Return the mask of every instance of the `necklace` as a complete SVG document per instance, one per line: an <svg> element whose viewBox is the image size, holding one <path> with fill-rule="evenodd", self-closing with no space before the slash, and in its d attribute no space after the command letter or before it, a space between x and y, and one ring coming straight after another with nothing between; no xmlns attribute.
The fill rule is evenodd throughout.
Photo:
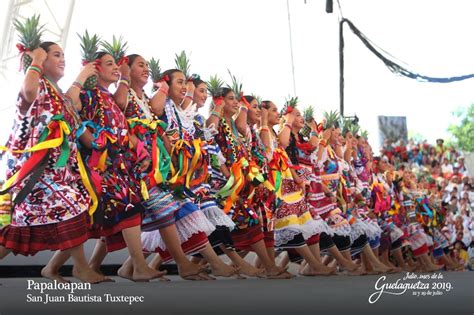
<svg viewBox="0 0 474 315"><path fill-rule="evenodd" d="M238 140L236 140L236 135L238 138L238 134L236 128L235 123L232 119L231 121L232 127L232 131L231 129L224 118L221 119L221 124L223 128L226 135L226 138L227 146L230 150L230 162L232 163L236 162L237 156Z"/></svg>
<svg viewBox="0 0 474 315"><path fill-rule="evenodd" d="M142 98L139 98L136 93L131 87L129 90L130 103L132 104L135 115L136 114L141 117L140 113L143 112L147 120L156 120L156 116L153 112L150 105L149 100L145 93L144 92Z"/></svg>
<svg viewBox="0 0 474 315"><path fill-rule="evenodd" d="M62 106L63 102L62 98L59 97L58 92L59 91L57 86L46 77L44 79L45 85L51 98L51 104L53 108L53 111L54 115L59 115L62 111Z"/></svg>

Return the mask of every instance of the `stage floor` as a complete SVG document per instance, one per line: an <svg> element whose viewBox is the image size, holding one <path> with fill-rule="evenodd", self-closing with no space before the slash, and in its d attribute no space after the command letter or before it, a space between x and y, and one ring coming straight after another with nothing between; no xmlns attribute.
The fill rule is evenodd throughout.
<svg viewBox="0 0 474 315"><path fill-rule="evenodd" d="M42 279L10 278L0 279L0 315L27 314L78 314L114 314L220 314L224 315L233 314L380 314L474 314L474 272L443 272L443 280L419 280L429 283L430 289L434 283L450 283L453 288L448 292L435 296L415 296L412 289L401 295L382 294L377 302L373 304L368 303L369 296L376 291L375 286L380 276L362 276L358 277L342 276L320 277L299 277L289 280L272 280L250 279L243 280L227 279L195 282L185 281L176 276L170 276L171 282L134 283L114 276L115 283L105 283L92 286L90 290L73 292L73 298L84 296L102 296L102 302L67 302L55 303L27 302L29 294L41 296L39 291L27 290L28 280L47 282ZM379 281L379 288L382 283L409 282L402 279L406 274L389 274L385 280ZM69 291L44 291L54 297L67 296ZM131 296L142 297L143 301L130 304L124 299ZM106 294L122 301L118 302L105 302Z"/></svg>

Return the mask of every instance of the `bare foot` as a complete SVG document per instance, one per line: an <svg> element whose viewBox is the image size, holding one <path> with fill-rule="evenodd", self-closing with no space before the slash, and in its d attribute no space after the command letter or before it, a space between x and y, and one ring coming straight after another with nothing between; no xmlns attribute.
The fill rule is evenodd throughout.
<svg viewBox="0 0 474 315"><path fill-rule="evenodd" d="M359 276L366 275L369 273L364 269L366 268L360 267L355 270L349 271L348 270L347 275L352 276Z"/></svg>
<svg viewBox="0 0 474 315"><path fill-rule="evenodd" d="M70 283L72 282L64 278L60 275L58 271L50 269L48 266L45 266L41 271L41 276L48 279L62 283Z"/></svg>
<svg viewBox="0 0 474 315"><path fill-rule="evenodd" d="M201 280L207 280L205 281L211 280L215 280L217 279L211 276L205 272L204 271L198 274L198 276L201 277Z"/></svg>
<svg viewBox="0 0 474 315"><path fill-rule="evenodd" d="M243 280L247 279L247 278L243 276L239 273L237 273L233 275L233 278L239 280Z"/></svg>
<svg viewBox="0 0 474 315"><path fill-rule="evenodd" d="M319 265L317 269L315 268L310 267L309 263L302 269L304 270L300 270L299 274L303 276L328 276L334 274L335 274L336 270L335 267L333 268L328 267L324 265L324 268L321 268Z"/></svg>
<svg viewBox="0 0 474 315"><path fill-rule="evenodd" d="M104 275L101 269L100 270L100 265L98 265L90 264L89 267L90 268L95 272L103 276L104 276Z"/></svg>
<svg viewBox="0 0 474 315"><path fill-rule="evenodd" d="M193 263L189 262L183 265L178 265L178 270L180 277L184 279L185 280L205 280L199 275L203 270L197 265Z"/></svg>
<svg viewBox="0 0 474 315"><path fill-rule="evenodd" d="M245 262L241 267L240 265L240 269L239 273L249 277L260 277L264 276L265 270L263 269L259 269ZM235 266L233 267L237 267L239 266Z"/></svg>
<svg viewBox="0 0 474 315"><path fill-rule="evenodd" d="M149 268L146 264L144 268L135 268L133 271L133 281L140 282L146 282L164 276L166 273L166 271L160 271L150 268Z"/></svg>
<svg viewBox="0 0 474 315"><path fill-rule="evenodd" d="M117 275L122 278L132 281L133 281L133 268L126 268L122 265L117 271Z"/></svg>
<svg viewBox="0 0 474 315"><path fill-rule="evenodd" d="M265 273L265 278L268 279L289 279L289 274L290 276L292 275L287 272L286 268L284 268L274 265L270 270L266 270Z"/></svg>
<svg viewBox="0 0 474 315"><path fill-rule="evenodd" d="M353 271L357 270L360 266L354 263L353 262L346 259L345 259L340 262L340 263L343 268L348 271Z"/></svg>
<svg viewBox="0 0 474 315"><path fill-rule="evenodd" d="M78 269L75 265L72 272L73 276L83 282L94 284L100 283L103 282L113 282L113 280L102 275L89 268L82 269Z"/></svg>
<svg viewBox="0 0 474 315"><path fill-rule="evenodd" d="M239 273L238 272L240 268L236 267L230 266L224 263L222 263L218 265L220 266L211 266L211 273L215 276L220 277L230 277L237 273Z"/></svg>

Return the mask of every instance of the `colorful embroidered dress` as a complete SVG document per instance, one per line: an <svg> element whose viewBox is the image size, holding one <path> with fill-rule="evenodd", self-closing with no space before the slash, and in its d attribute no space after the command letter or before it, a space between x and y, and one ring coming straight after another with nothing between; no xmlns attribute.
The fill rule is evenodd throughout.
<svg viewBox="0 0 474 315"><path fill-rule="evenodd" d="M290 168L299 167L298 161L290 161L286 151L281 148L278 148L275 143L271 159L268 165L272 183L275 184L276 196L276 207L273 216L275 231L275 245L281 249L287 249L300 247L306 244L306 240L319 235L322 232L330 232L327 224L319 218L319 220L314 219L312 213L312 207L306 202L304 194L300 187L294 181ZM292 140L288 149L291 153L295 152L291 149L295 145ZM280 185L277 184L280 180Z"/></svg>
<svg viewBox="0 0 474 315"><path fill-rule="evenodd" d="M46 79L40 79L37 98L30 106L27 113L23 114L18 110L23 101L22 95L18 98L16 115L12 132L9 138L7 145L10 150L25 150L33 148L40 143L50 140L64 138L59 144L49 150L49 157L45 150L40 150L30 153L7 153L7 180L13 180L11 191L14 201L22 190L28 193L25 198L14 207L11 225L5 227L0 233L0 244L12 250L15 254L32 255L41 250L64 250L81 244L87 240L88 212L90 201L90 197L82 182L79 170L75 132L76 123L74 110L55 85ZM31 182L32 186L26 187L36 171L39 177ZM46 161L42 171L41 168L42 160ZM12 177L18 173L16 180ZM23 177L22 172L27 174Z"/></svg>
<svg viewBox="0 0 474 315"><path fill-rule="evenodd" d="M99 235L108 237L117 234L126 228L141 225L141 206L140 183L135 175L138 171L140 164L146 157L137 155L136 148L132 150L130 142L126 118L114 100L112 94L106 89L102 87L97 87L93 89L81 91L80 97L82 105L81 116L85 125L92 132L94 137L93 148L87 158L87 162L93 179L98 187L103 208L103 223L99 218L97 223L101 224ZM120 242L106 243L109 251L117 250L127 246L121 238Z"/></svg>
<svg viewBox="0 0 474 315"><path fill-rule="evenodd" d="M150 153L152 160L151 170L143 174L138 174L142 182L141 185L146 185L148 197L142 202L145 209L142 220L142 231L151 231L168 226L175 223L174 216L180 205L178 201L172 195L167 188L166 183L171 163L169 155L161 139L164 134L165 124L157 119L156 115L154 115L150 105L150 100L144 92L141 100L137 95L133 89L129 89L125 113L129 126L130 132L136 136L143 142L144 146L143 150Z"/></svg>
<svg viewBox="0 0 474 315"><path fill-rule="evenodd" d="M174 217L176 226L183 251L187 254L193 254L198 252L204 248L208 243L208 236L216 229L190 199L183 196L182 191L185 185L179 184L171 183L171 188L180 190L180 192L174 192L179 204L179 208L175 213ZM175 166L175 174L171 173L171 179L177 174L181 178L186 177L181 173L184 168L183 164L189 162L189 154L187 162L183 161L186 155L180 150L191 150L192 146L193 135L195 131L194 126L184 126L181 121L175 105L172 100L168 98L165 105L165 113L159 118L167 124L165 134L169 139L174 150L182 154L183 160L178 159L178 163L184 163ZM164 261L171 261L171 257L158 231L142 232L142 241L144 249L151 252L158 252ZM191 156L193 154L188 152Z"/></svg>
<svg viewBox="0 0 474 315"><path fill-rule="evenodd" d="M231 217L236 226L235 230L231 233L236 249L248 249L253 244L264 239L264 236L260 219L251 200L255 190L254 183L248 178L249 170L249 163L251 155L251 146L245 146L245 139L241 138L238 132L234 121L232 119L230 127L225 120L221 118L218 129L218 134L214 137L225 159L225 164L231 173L231 177L217 194L221 200L225 210Z"/></svg>

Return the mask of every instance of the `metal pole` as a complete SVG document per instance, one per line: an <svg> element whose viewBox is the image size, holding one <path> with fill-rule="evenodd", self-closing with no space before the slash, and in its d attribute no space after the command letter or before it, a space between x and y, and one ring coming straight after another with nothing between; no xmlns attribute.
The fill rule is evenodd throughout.
<svg viewBox="0 0 474 315"><path fill-rule="evenodd" d="M289 0L287 0L287 6L288 18L289 32L290 50L291 56L292 70L293 82L294 94L296 97L296 87L295 78L294 61L293 52L292 37L291 22L290 15Z"/></svg>
<svg viewBox="0 0 474 315"><path fill-rule="evenodd" d="M341 19L340 23L339 24L339 56L340 78L340 115L344 117L344 46L343 29L343 25L345 21L345 19Z"/></svg>

